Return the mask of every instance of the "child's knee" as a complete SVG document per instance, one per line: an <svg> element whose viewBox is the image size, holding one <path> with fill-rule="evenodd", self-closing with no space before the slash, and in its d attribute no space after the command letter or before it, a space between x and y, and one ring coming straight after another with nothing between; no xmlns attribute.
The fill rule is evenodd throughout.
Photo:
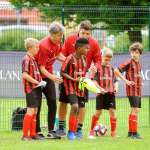
<svg viewBox="0 0 150 150"><path fill-rule="evenodd" d="M37 113L37 109L35 108L27 108L27 113L28 115L32 115Z"/></svg>
<svg viewBox="0 0 150 150"><path fill-rule="evenodd" d="M131 114L136 115L138 114L139 110L138 108L132 108L131 110Z"/></svg>
<svg viewBox="0 0 150 150"><path fill-rule="evenodd" d="M102 113L102 110L96 110L96 111L94 115L98 118L99 118Z"/></svg>
<svg viewBox="0 0 150 150"><path fill-rule="evenodd" d="M78 114L79 110L78 104L72 104L71 109L72 113L76 115Z"/></svg>

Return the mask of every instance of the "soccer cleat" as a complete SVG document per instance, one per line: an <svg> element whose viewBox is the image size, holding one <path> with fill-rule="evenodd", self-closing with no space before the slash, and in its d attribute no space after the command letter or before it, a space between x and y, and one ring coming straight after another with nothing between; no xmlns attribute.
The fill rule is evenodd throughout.
<svg viewBox="0 0 150 150"><path fill-rule="evenodd" d="M82 139L83 137L83 135L82 130L80 130L76 132L76 135L77 139Z"/></svg>
<svg viewBox="0 0 150 150"><path fill-rule="evenodd" d="M143 139L140 135L139 133L133 133L132 137L130 138L135 139Z"/></svg>
<svg viewBox="0 0 150 150"><path fill-rule="evenodd" d="M66 131L64 130L59 130L59 128L56 132L58 136L59 135L61 137L65 137L66 135Z"/></svg>
<svg viewBox="0 0 150 150"><path fill-rule="evenodd" d="M55 132L57 131L50 131L47 136L46 139L61 139L61 137Z"/></svg>
<svg viewBox="0 0 150 150"><path fill-rule="evenodd" d="M34 136L33 135L32 140L44 140L45 138L38 135Z"/></svg>
<svg viewBox="0 0 150 150"><path fill-rule="evenodd" d="M37 133L38 136L42 138L46 138L45 137L42 133Z"/></svg>
<svg viewBox="0 0 150 150"><path fill-rule="evenodd" d="M114 137L112 138L116 137L116 132L111 132L111 137Z"/></svg>
<svg viewBox="0 0 150 150"><path fill-rule="evenodd" d="M67 138L70 140L75 140L76 138L76 136L74 132L68 131Z"/></svg>
<svg viewBox="0 0 150 150"><path fill-rule="evenodd" d="M91 139L95 139L94 132L94 130L91 130L88 138Z"/></svg>
<svg viewBox="0 0 150 150"><path fill-rule="evenodd" d="M128 137L132 137L133 135L133 133L132 132L128 132Z"/></svg>
<svg viewBox="0 0 150 150"><path fill-rule="evenodd" d="M20 139L23 141L31 141L33 139L29 137L24 137L24 136Z"/></svg>

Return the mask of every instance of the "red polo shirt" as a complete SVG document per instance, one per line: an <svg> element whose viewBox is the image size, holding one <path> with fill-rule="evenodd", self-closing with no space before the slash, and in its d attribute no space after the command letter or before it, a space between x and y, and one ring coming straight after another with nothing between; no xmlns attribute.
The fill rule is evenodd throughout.
<svg viewBox="0 0 150 150"><path fill-rule="evenodd" d="M92 60L97 67L99 63L100 65L101 59L101 54L99 44L94 38L90 37L89 40L90 49L87 54L86 58L87 68L90 68L92 62ZM62 53L66 56L69 56L71 53L72 55L75 49L75 43L78 38L79 38L78 34L72 34L74 35L70 35L65 41L62 49Z"/></svg>
<svg viewBox="0 0 150 150"><path fill-rule="evenodd" d="M53 43L50 38L50 36L46 37L40 41L39 47L39 51L36 58L37 58L37 61L40 66L45 66L45 68L49 71L47 72L53 73L53 65L56 59L56 57L61 51L61 43ZM42 75L43 78L46 76Z"/></svg>

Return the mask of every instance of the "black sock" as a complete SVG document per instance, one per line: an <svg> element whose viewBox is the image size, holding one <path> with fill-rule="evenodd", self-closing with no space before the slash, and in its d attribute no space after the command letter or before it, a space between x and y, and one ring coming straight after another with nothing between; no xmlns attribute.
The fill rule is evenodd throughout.
<svg viewBox="0 0 150 150"><path fill-rule="evenodd" d="M64 130L65 121L59 121L59 130Z"/></svg>
<svg viewBox="0 0 150 150"><path fill-rule="evenodd" d="M78 131L82 130L83 124L81 123L79 123L77 128L77 132Z"/></svg>

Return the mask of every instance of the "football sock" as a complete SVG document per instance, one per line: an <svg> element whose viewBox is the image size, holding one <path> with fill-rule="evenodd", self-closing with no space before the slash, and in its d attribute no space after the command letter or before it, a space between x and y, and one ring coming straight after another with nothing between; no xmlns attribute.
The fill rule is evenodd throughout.
<svg viewBox="0 0 150 150"><path fill-rule="evenodd" d="M133 131L131 132L136 133L137 133L137 123L138 125L137 121L137 117L138 116L134 115L131 117L133 118L132 122L133 126Z"/></svg>
<svg viewBox="0 0 150 150"><path fill-rule="evenodd" d="M59 130L64 130L65 125L65 121L63 121L59 120Z"/></svg>
<svg viewBox="0 0 150 150"><path fill-rule="evenodd" d="M23 136L26 137L28 136L28 131L30 130L31 126L32 116L27 114L25 114L23 122Z"/></svg>
<svg viewBox="0 0 150 150"><path fill-rule="evenodd" d="M91 130L93 130L95 126L96 125L99 118L98 118L94 115L93 114L91 125Z"/></svg>
<svg viewBox="0 0 150 150"><path fill-rule="evenodd" d="M137 116L135 115L130 114L129 117L129 132L134 133L138 132L137 131L137 127L138 123L137 120Z"/></svg>
<svg viewBox="0 0 150 150"><path fill-rule="evenodd" d="M134 132L132 130L132 115L130 114L128 119L129 129L128 129L130 133Z"/></svg>
<svg viewBox="0 0 150 150"><path fill-rule="evenodd" d="M30 137L32 137L36 136L36 115L35 113L32 117L31 125L30 132Z"/></svg>
<svg viewBox="0 0 150 150"><path fill-rule="evenodd" d="M116 125L117 119L114 117L110 117L111 128L111 132L114 133L116 130Z"/></svg>
<svg viewBox="0 0 150 150"><path fill-rule="evenodd" d="M71 114L70 113L69 122L69 131L74 132L76 132L77 126L77 116L75 116Z"/></svg>

